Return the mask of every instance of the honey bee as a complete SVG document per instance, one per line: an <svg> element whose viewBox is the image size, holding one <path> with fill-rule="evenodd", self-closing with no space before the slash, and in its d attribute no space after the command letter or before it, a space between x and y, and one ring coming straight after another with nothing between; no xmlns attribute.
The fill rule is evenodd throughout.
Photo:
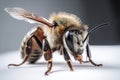
<svg viewBox="0 0 120 80"><path fill-rule="evenodd" d="M64 12L55 13L51 15L49 19L46 19L42 17L40 17L35 14L25 10L21 8L15 7L17 8L5 8L5 11L9 13L12 17L19 20L23 20L33 24L34 23L38 23L39 25L27 33L22 41L20 48L22 59L23 57L23 61L19 64L10 64L7 66L19 66L23 64L27 61L30 63L34 63L43 55L48 64L47 69L45 73L45 75L49 75L47 74L51 71L53 62L52 61L52 53L56 51L60 51L58 52L63 55L66 62L71 71L73 71L73 66L72 68L71 60L69 55L71 55L76 59L74 60L81 62L79 63L89 62L94 65L97 66L102 66L102 64L97 64L91 59L91 55L89 47L89 35L91 31L97 28L95 28L90 31L88 31L88 26L83 23L76 15ZM83 61L82 54L84 50L85 48L87 52L88 61ZM103 26L102 24L101 26Z"/></svg>

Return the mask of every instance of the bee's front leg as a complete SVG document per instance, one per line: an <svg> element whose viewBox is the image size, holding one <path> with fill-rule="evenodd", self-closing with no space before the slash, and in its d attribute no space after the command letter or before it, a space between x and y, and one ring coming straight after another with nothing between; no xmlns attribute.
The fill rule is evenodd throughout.
<svg viewBox="0 0 120 80"><path fill-rule="evenodd" d="M94 62L93 61L91 58L91 54L89 46L89 44L86 46L87 56L89 59L90 63L94 65L95 66L104 66L101 64L97 64Z"/></svg>
<svg viewBox="0 0 120 80"><path fill-rule="evenodd" d="M63 53L65 61L67 61L67 65L68 65L71 71L73 71L73 69L72 65L70 61L70 58L65 48L63 46Z"/></svg>

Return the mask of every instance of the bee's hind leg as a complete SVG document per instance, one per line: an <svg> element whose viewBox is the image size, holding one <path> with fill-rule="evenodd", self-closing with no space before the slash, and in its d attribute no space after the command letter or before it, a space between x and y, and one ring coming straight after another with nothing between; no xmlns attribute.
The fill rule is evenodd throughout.
<svg viewBox="0 0 120 80"><path fill-rule="evenodd" d="M20 66L26 62L29 57L30 56L26 55L23 60L20 64L8 64L8 68L11 66Z"/></svg>
<svg viewBox="0 0 120 80"><path fill-rule="evenodd" d="M9 63L8 68L11 66L20 66L25 63L28 59L31 53L32 49L32 36L24 46L27 46L24 48L26 52L27 53L23 55L23 53L21 53L23 58L24 58L22 62L18 64L10 64Z"/></svg>

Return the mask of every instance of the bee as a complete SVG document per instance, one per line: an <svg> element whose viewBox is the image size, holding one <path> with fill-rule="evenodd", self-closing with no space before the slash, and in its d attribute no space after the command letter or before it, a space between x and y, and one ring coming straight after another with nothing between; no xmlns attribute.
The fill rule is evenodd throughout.
<svg viewBox="0 0 120 80"><path fill-rule="evenodd" d="M73 66L72 68L71 60L69 55L72 55L75 59L77 61L81 63L89 62L95 66L102 66L102 64L97 64L91 59L91 55L89 45L89 34L95 30L96 29L107 24L100 25L96 27L89 31L88 30L88 26L81 21L76 15L64 12L55 13L51 15L49 19L46 19L42 17L40 17L33 13L25 10L21 8L16 7L14 8L5 8L5 11L9 13L12 17L19 20L23 20L33 24L36 23L40 24L39 25L27 33L22 41L20 48L21 54L22 59L23 57L23 61L19 64L10 64L7 66L19 66L23 64L27 61L30 63L35 63L43 54L44 56L44 57L47 62L47 69L45 73L45 75L49 75L48 74L51 70L53 65L52 58L52 53L56 51L59 51L60 54L62 54L67 64L71 71L73 71ZM90 59L87 61L83 61L83 59L82 55L85 49L86 49L88 59Z"/></svg>

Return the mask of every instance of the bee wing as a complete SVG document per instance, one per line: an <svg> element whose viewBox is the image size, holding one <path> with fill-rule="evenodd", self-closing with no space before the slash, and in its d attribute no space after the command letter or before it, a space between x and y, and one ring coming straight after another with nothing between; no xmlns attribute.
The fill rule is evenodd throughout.
<svg viewBox="0 0 120 80"><path fill-rule="evenodd" d="M22 20L26 21L30 23L42 23L49 26L49 27L53 27L53 24L51 23L46 19L42 17L40 17L36 15L33 13L27 11L21 8L14 7L16 8L5 8L5 11L10 14L13 18L20 20Z"/></svg>

